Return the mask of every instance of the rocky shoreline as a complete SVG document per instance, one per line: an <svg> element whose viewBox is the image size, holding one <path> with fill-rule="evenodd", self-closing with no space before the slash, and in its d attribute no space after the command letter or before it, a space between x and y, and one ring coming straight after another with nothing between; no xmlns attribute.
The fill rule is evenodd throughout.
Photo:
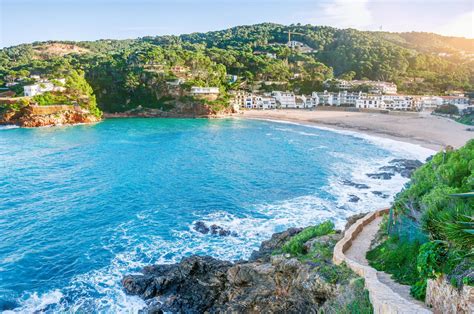
<svg viewBox="0 0 474 314"><path fill-rule="evenodd" d="M14 125L27 128L66 125L85 124L95 123L101 121L101 118L91 114L87 111L73 106L60 105L56 106L26 106L17 111L8 111L0 116L0 125Z"/></svg>
<svg viewBox="0 0 474 314"><path fill-rule="evenodd" d="M329 232L329 234L313 237L303 243L301 254L285 253L282 249L289 240L296 236L304 236L312 226L307 228L291 228L283 232L273 234L270 240L263 241L258 251L254 251L248 261L233 262L220 260L209 256L192 256L184 258L179 263L154 265L145 267L139 275L126 275L121 282L127 294L139 296L146 301L147 307L143 312L150 313L161 313L165 312L180 313L315 313L321 311L328 313L336 313L338 308L343 308L355 302L360 302L370 308L362 280L345 266L335 266L332 261L332 251L337 241L342 238L342 233L338 231ZM346 227L357 220L358 216L354 216Z"/></svg>
<svg viewBox="0 0 474 314"><path fill-rule="evenodd" d="M339 313L334 308L343 308L350 304L367 301L362 280L345 266L336 266L332 260L333 247L343 236L342 231L335 231L324 235L307 238L301 243L302 251L297 254L283 250L289 241L308 232L312 227L304 228L291 228L283 232L273 234L270 240L263 241L258 251L254 251L248 260L235 262L219 260L209 256L192 256L184 258L179 263L148 266L141 270L141 274L124 276L122 283L127 294L139 296L146 301L148 313L174 312L197 313L232 313L236 312L251 313ZM388 165L379 168L379 172L365 174L369 177L381 180L389 180L397 174L408 179L422 163L418 160L400 159L392 159ZM218 236L239 236L236 232L214 224L208 225L202 221L196 221L192 227L196 232ZM360 189L370 189L367 185L343 179L342 184ZM348 218L345 231L360 218L366 214L359 214ZM361 200L356 195L351 195L350 202L357 202ZM389 197L381 192L372 192L383 198Z"/></svg>
<svg viewBox="0 0 474 314"><path fill-rule="evenodd" d="M178 109L171 111L166 111L158 109L146 108L139 107L135 109L123 112L108 113L104 113L103 117L107 119L110 118L209 118L221 118L231 116L235 114L233 110L229 108L219 111L214 111L210 106L204 105L191 105L193 106L185 105L180 105Z"/></svg>

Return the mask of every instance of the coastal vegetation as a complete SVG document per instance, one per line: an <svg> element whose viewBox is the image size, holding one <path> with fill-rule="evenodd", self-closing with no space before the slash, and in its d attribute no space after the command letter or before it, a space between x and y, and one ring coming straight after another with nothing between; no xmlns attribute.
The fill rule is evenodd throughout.
<svg viewBox="0 0 474 314"><path fill-rule="evenodd" d="M52 75L48 78L57 86L61 86L61 90L55 90L36 95L30 98L26 97L20 98L16 98L16 101L9 103L0 104L0 112L19 111L27 105L34 104L42 106L55 105L76 105L87 111L94 116L98 118L102 117L102 112L99 108L92 88L85 78L84 71L68 67L70 68L63 68L60 74L65 78L65 85L56 80L56 75Z"/></svg>
<svg viewBox="0 0 474 314"><path fill-rule="evenodd" d="M140 107L168 111L182 103L207 104L217 110L227 106L227 93L231 90L243 88L280 89L290 89L303 93L323 90L322 81L332 78L386 80L397 83L400 91L417 94L428 93L440 94L446 90L471 90L474 85L474 61L468 57L473 51L472 40L424 33L398 33L370 32L311 25L283 25L266 23L255 25L234 27L226 30L177 36L146 37L130 40L104 40L80 42L39 42L0 49L0 85L15 82L20 84L10 87L20 95L23 85L31 83L28 75L33 74L54 78L63 77L72 70L82 73L93 91L101 110L108 112L122 112ZM191 86L214 86L220 89L220 97L210 102L185 97ZM287 44L289 31L293 33L292 39L303 46L291 49ZM92 111L93 104L88 104Z"/></svg>
<svg viewBox="0 0 474 314"><path fill-rule="evenodd" d="M373 267L392 274L394 279L401 283L411 285L411 294L422 301L425 297L427 280L446 276L450 283L458 288L464 285L474 285L474 275L471 270L474 263L474 198L470 192L474 190L474 140L470 140L464 147L457 150L448 149L435 155L432 159L414 173L411 181L396 198L384 231L386 240L367 254L368 259Z"/></svg>

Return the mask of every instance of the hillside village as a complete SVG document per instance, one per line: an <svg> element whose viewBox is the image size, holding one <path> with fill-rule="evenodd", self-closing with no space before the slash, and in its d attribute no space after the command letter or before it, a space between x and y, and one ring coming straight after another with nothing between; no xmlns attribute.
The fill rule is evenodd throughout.
<svg viewBox="0 0 474 314"><path fill-rule="evenodd" d="M452 92L445 96L425 95L410 95L398 94L396 84L390 82L363 80L352 80L332 79L324 82L324 86L338 91L332 92L325 90L321 92L313 92L309 95L299 95L292 91L282 91L262 92L258 90L253 91L241 90L229 90L229 104L234 111L254 109L258 110L279 109L312 109L319 106L350 107L361 109L408 111L432 111L442 106L454 105L460 114L474 111L474 100L466 96L461 92ZM186 91L182 86L186 81L185 74L188 70L183 67L175 67L173 71L182 74L180 78L166 83L168 94L176 97L187 96L208 101L216 101L222 93L218 87L208 87L192 86ZM32 74L29 78L34 84L23 86L23 96L32 97L49 92L64 92L66 80L63 78L51 80ZM15 94L0 91L0 98L10 97ZM229 82L235 82L239 79L237 75L228 75ZM354 91L364 85L367 91ZM9 87L14 86L20 82L10 83Z"/></svg>
<svg viewBox="0 0 474 314"><path fill-rule="evenodd" d="M445 96L423 95L425 96L397 94L397 87L394 83L375 81L358 81L333 80L324 82L326 87L332 83L337 82L337 92L312 92L311 95L298 95L290 91L274 91L270 93L266 93L239 91L231 91L232 98L231 103L235 109L310 109L319 106L354 107L360 109L374 109L408 111L432 111L442 106L451 105L455 105L460 113L471 111L474 107L474 101L460 92L452 92ZM361 85L369 86L369 92L364 92L360 91L356 92L350 90Z"/></svg>

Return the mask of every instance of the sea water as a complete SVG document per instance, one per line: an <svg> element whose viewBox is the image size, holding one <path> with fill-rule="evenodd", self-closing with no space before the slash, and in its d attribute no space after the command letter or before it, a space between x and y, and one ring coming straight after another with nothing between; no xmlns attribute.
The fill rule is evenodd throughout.
<svg viewBox="0 0 474 314"><path fill-rule="evenodd" d="M253 250L273 233L294 226L306 226L330 219L341 229L347 216L386 207L407 180L397 175L390 180L371 179L365 174L375 172L394 158L426 159L432 152L418 146L346 132L336 132L324 129L281 122L232 119L214 120L188 119L112 119L93 125L28 129L0 128L0 310L57 312L64 311L137 311L145 305L139 298L125 295L119 282L124 274L135 273L147 264L176 262L186 255L198 254L233 260L248 258ZM197 221L218 225L235 232L233 236L223 237L195 232L192 224ZM369 189L359 189L343 184L344 179L367 185ZM349 202L352 195L361 198L358 202ZM386 198L371 192L382 192Z"/></svg>

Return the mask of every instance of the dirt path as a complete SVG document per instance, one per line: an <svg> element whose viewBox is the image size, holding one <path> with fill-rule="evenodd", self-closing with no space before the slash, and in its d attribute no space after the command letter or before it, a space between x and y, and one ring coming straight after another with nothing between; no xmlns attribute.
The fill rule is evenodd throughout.
<svg viewBox="0 0 474 314"><path fill-rule="evenodd" d="M353 260L364 266L369 266L368 262L365 256L367 251L368 251L372 240L379 229L379 226L382 220L382 217L376 217L373 221L366 225L353 241L351 247L344 253L348 258ZM390 275L383 272L377 271L377 277L379 281L389 287L394 292L401 296L404 299L410 302L415 303L428 309L425 304L413 298L410 294L410 287L405 285L400 284L391 279Z"/></svg>

